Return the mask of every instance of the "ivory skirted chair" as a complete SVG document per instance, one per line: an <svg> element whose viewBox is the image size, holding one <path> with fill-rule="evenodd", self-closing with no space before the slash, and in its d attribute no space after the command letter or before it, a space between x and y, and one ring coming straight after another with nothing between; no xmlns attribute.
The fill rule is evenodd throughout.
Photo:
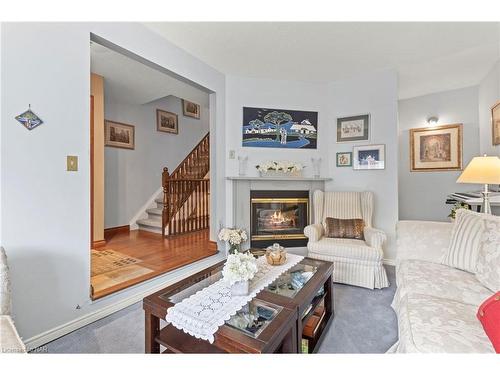
<svg viewBox="0 0 500 375"><path fill-rule="evenodd" d="M383 245L386 240L386 234L382 231L372 227L373 205L373 192L325 192L317 190L313 195L313 224L306 227L304 233L309 239L307 246L309 257L334 262L333 281L372 289L388 287L389 283L383 263ZM327 217L339 219L363 219L365 225L364 230L364 240L325 237L325 222Z"/></svg>

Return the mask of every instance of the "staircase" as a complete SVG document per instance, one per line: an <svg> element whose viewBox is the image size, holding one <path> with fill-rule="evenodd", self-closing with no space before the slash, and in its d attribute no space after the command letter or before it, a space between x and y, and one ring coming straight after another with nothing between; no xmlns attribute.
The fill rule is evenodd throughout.
<svg viewBox="0 0 500 375"><path fill-rule="evenodd" d="M210 155L209 144L209 132L203 138L170 175L168 168L164 168L162 175L162 193L154 199L154 205L146 210L148 218L137 220L139 229L169 235L180 234L208 228L209 224L209 204L210 200L209 159Z"/></svg>

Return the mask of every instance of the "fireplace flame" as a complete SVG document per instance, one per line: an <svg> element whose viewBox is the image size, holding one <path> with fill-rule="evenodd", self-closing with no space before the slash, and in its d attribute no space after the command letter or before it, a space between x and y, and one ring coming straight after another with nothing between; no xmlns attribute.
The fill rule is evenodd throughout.
<svg viewBox="0 0 500 375"><path fill-rule="evenodd" d="M275 211L272 216L272 222L277 224L279 223L283 223L286 221L284 216L283 215L281 211Z"/></svg>

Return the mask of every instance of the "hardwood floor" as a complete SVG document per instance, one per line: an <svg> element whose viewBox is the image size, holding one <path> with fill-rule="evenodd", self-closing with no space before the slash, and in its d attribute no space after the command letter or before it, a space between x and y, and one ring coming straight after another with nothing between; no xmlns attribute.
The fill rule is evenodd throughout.
<svg viewBox="0 0 500 375"><path fill-rule="evenodd" d="M92 299L97 299L175 269L215 254L217 251L209 241L209 230L204 230L187 234L164 238L159 234L138 230L134 230L127 233L120 232L109 235L105 246L93 249L92 263L107 272L98 273L93 270L91 279L92 293ZM106 271L106 267L103 267L102 259L97 260L97 255L107 250L113 250L113 256L131 257L139 261L132 264L125 264L121 267L115 267Z"/></svg>

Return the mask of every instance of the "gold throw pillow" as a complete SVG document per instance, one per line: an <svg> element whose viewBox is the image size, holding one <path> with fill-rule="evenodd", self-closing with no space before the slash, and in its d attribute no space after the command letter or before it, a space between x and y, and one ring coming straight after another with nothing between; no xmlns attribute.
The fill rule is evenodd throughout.
<svg viewBox="0 0 500 375"><path fill-rule="evenodd" d="M364 236L363 232L364 226L364 219L340 219L328 217L326 219L326 237L333 238L342 238L364 240Z"/></svg>

